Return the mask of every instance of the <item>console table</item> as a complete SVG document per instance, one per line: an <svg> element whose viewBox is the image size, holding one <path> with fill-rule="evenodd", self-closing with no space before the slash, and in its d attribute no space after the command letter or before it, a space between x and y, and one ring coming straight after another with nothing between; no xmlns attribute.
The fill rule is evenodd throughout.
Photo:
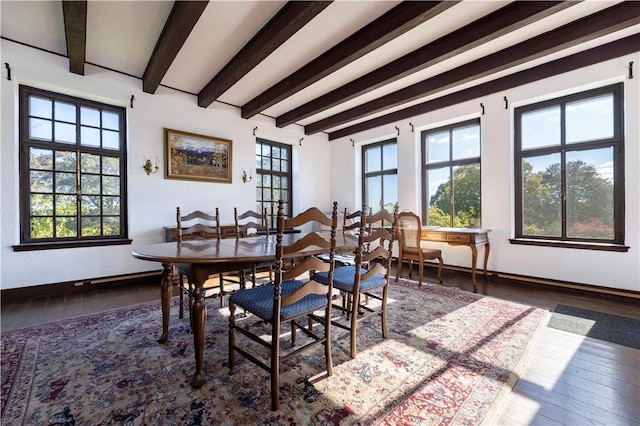
<svg viewBox="0 0 640 426"><path fill-rule="evenodd" d="M421 233L421 240L426 241L441 242L445 242L452 246L463 245L470 247L472 254L471 271L472 269L472 281L474 292L477 292L476 277L477 249L479 247L484 246L484 275L488 280L487 266L490 249L490 245L488 237L489 229L473 228L458 228L436 227L423 227Z"/></svg>

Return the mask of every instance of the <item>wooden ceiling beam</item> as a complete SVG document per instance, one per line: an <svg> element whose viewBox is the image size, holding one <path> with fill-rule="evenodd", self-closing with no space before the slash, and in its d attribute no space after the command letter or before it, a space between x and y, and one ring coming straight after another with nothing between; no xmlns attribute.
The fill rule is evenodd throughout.
<svg viewBox="0 0 640 426"><path fill-rule="evenodd" d="M528 2L516 1L434 41L346 84L277 117L275 126L283 127L323 111L390 83L394 82L411 74L467 51L545 17L579 3L574 1L542 1Z"/></svg>
<svg viewBox="0 0 640 426"><path fill-rule="evenodd" d="M63 12L67 54L69 61L69 72L77 74L84 75L84 67L86 54L87 12L87 1L62 1Z"/></svg>
<svg viewBox="0 0 640 426"><path fill-rule="evenodd" d="M551 77L640 51L640 33L556 60L494 80L445 96L428 101L379 117L329 133L329 140L334 140L370 129L385 125L471 100Z"/></svg>
<svg viewBox="0 0 640 426"><path fill-rule="evenodd" d="M206 108L221 95L230 88L274 51L327 7L332 1L289 1L213 78L198 94L198 106Z"/></svg>
<svg viewBox="0 0 640 426"><path fill-rule="evenodd" d="M208 5L208 0L203 1L175 1L171 12L167 20L148 63L143 76L143 92L154 94L170 66L176 57L200 17Z"/></svg>
<svg viewBox="0 0 640 426"><path fill-rule="evenodd" d="M438 92L542 57L640 23L640 15L634 2L623 2L502 50L407 87L305 126L305 133L309 135L347 123L367 116Z"/></svg>
<svg viewBox="0 0 640 426"><path fill-rule="evenodd" d="M412 1L402 2L379 18L362 28L352 35L265 91L242 106L241 112L242 118L250 118L275 104L323 78L402 34L423 23L442 12L455 5L457 1Z"/></svg>

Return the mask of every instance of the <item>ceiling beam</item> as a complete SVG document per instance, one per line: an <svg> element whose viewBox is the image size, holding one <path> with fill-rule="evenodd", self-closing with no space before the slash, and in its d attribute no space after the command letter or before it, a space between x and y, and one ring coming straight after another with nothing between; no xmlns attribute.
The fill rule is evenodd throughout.
<svg viewBox="0 0 640 426"><path fill-rule="evenodd" d="M84 75L84 68L86 52L86 35L87 13L87 1L62 1L63 12L67 54L69 61L69 72L77 74Z"/></svg>
<svg viewBox="0 0 640 426"><path fill-rule="evenodd" d="M245 104L241 109L242 118L250 118L275 104L323 78L355 60L361 57L455 5L457 1L410 1L402 2L379 18L362 28L352 35Z"/></svg>
<svg viewBox="0 0 640 426"><path fill-rule="evenodd" d="M327 7L332 1L289 1L218 73L198 94L198 106L206 108L268 56Z"/></svg>
<svg viewBox="0 0 640 426"><path fill-rule="evenodd" d="M640 15L634 2L623 2L530 39L407 87L305 126L305 131L307 135L338 126L367 116L438 92L542 57L640 23Z"/></svg>
<svg viewBox="0 0 640 426"><path fill-rule="evenodd" d="M143 92L154 94L167 71L182 47L200 17L208 5L208 0L204 1L175 1L171 12L167 20L148 63L143 76Z"/></svg>
<svg viewBox="0 0 640 426"><path fill-rule="evenodd" d="M368 92L398 80L416 72L467 51L545 17L579 3L574 1L539 1L529 2L517 1L512 3L391 62L313 100L306 103L276 118L276 127L283 127L318 113Z"/></svg>
<svg viewBox="0 0 640 426"><path fill-rule="evenodd" d="M478 98L568 72L640 51L640 33L630 36L575 54L494 80L445 96L421 103L395 112L360 123L329 133L329 140L334 140L360 132L385 125Z"/></svg>

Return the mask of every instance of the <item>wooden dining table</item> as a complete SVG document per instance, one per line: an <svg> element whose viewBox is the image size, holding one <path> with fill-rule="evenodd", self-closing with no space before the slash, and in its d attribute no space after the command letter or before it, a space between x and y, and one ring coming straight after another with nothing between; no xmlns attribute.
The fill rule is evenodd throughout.
<svg viewBox="0 0 640 426"><path fill-rule="evenodd" d="M132 252L132 256L138 259L162 263L163 269L161 283L162 333L158 340L159 344L166 342L169 336L169 319L172 291L172 277L173 265L179 264L188 266L195 287L194 294L194 302L191 307L190 316L194 341L195 371L190 381L191 387L200 388L206 381L203 372L203 354L206 307L204 303L204 284L211 274L249 269L257 262L275 260L276 242L276 235L241 238L192 240L180 242L167 242L135 248ZM342 251L355 250L358 243L358 236L337 232L337 250ZM284 234L282 244L290 245L307 234L306 232ZM294 254L296 257L323 254L326 250L311 247Z"/></svg>

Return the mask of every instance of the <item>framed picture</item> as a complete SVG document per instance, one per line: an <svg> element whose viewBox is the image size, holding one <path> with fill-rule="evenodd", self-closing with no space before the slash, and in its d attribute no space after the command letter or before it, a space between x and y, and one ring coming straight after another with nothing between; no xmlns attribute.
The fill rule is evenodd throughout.
<svg viewBox="0 0 640 426"><path fill-rule="evenodd" d="M169 129L165 128L165 179L175 179L205 181L228 183L232 183L232 141L228 140Z"/></svg>

